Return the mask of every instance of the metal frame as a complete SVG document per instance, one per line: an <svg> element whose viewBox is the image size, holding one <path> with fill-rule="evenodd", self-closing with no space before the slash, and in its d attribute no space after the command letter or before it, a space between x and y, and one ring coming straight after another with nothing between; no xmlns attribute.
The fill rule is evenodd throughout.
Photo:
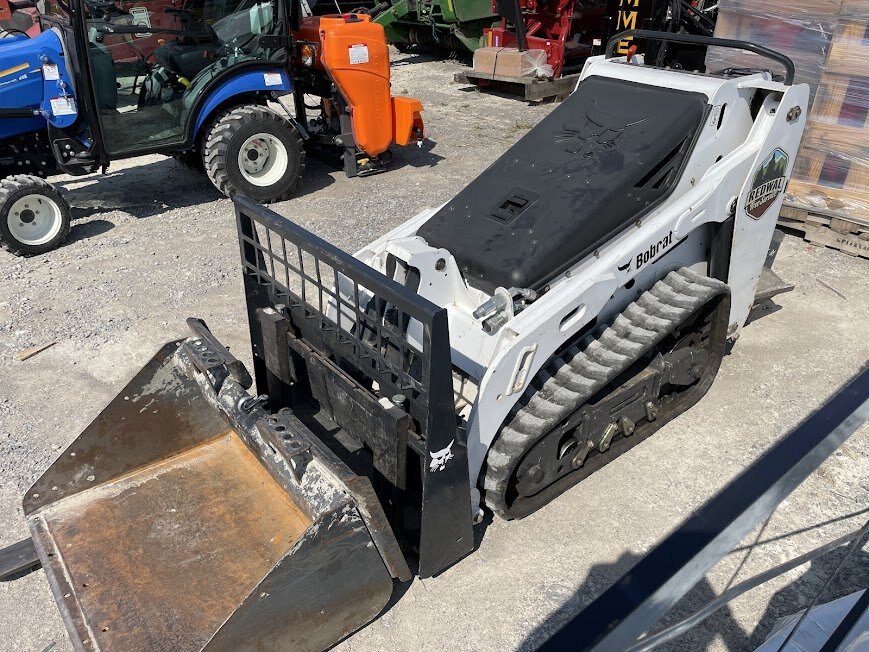
<svg viewBox="0 0 869 652"><path fill-rule="evenodd" d="M541 646L539 650L627 650L656 623L725 555L756 525L768 517L781 502L869 418L869 369L865 369L819 409L713 498L618 581Z"/></svg>
<svg viewBox="0 0 869 652"><path fill-rule="evenodd" d="M666 44L670 42L684 44L720 47L745 50L780 63L785 69L784 84L788 86L793 85L795 74L795 67L793 61L785 55L771 49L746 41L705 36L638 29L633 29L620 32L610 38L605 49L605 57L608 59L613 57L614 49L617 43L629 37L648 40L660 41Z"/></svg>
<svg viewBox="0 0 869 652"><path fill-rule="evenodd" d="M405 496L400 461L406 458L409 471L417 462L422 479L419 540L407 542L419 546L419 574L424 577L439 573L473 550L473 539L465 431L458 427L453 401L451 355L446 311L297 225L249 199L240 195L235 202L257 391L270 396L270 411L301 406L312 397L344 430L373 452L375 469ZM393 527L402 525L393 513ZM434 461L449 457L442 465Z"/></svg>

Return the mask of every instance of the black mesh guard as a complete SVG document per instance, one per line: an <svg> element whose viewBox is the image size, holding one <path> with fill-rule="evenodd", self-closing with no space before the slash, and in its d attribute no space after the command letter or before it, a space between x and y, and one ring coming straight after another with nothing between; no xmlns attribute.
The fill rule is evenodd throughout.
<svg viewBox="0 0 869 652"><path fill-rule="evenodd" d="M287 219L241 195L234 199L249 316L264 308L275 308L290 320L291 336L305 341L315 352L347 371L377 383L377 396L389 398L399 393L407 398L404 408L412 416L425 447L421 461L423 480L419 548L421 577L437 574L472 550L473 542L465 430L458 428L453 399L451 360L447 311ZM264 355L252 316L251 331L258 388L263 385L259 377ZM432 472L429 463L435 453L450 447L451 463ZM286 347L277 354L289 359L291 353ZM269 405L273 411L285 406Z"/></svg>
<svg viewBox="0 0 869 652"><path fill-rule="evenodd" d="M239 233L245 277L255 279L257 285L266 288L271 306L286 306L288 316L297 333L318 351L325 353L343 368L358 372L378 384L378 396L388 398L401 393L407 398L412 416L425 428L433 377L438 375L437 365L442 366L441 375L450 375L449 358L432 361L432 339L439 336L449 347L449 336L444 324L437 335L433 331L441 308L288 220L258 205L254 211L239 207ZM407 334L409 328L422 336L417 342Z"/></svg>

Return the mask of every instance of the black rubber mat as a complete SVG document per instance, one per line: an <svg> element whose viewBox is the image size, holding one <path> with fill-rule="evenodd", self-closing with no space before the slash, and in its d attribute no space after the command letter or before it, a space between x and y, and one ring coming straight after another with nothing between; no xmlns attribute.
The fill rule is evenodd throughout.
<svg viewBox="0 0 869 652"><path fill-rule="evenodd" d="M470 285L491 293L497 286L539 289L571 265L592 252L665 199L675 185L707 111L706 95L599 77L589 77L566 100L438 212L418 232L431 246L442 247L452 252Z"/></svg>

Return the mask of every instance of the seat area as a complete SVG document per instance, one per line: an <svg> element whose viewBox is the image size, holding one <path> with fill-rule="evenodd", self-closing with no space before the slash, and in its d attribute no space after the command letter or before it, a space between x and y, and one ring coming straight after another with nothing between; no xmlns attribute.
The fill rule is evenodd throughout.
<svg viewBox="0 0 869 652"><path fill-rule="evenodd" d="M445 248L455 257L469 285L491 294L497 287L518 287L539 290L559 274L589 254L662 202L675 186L708 110L706 95L602 77L589 77L581 82L576 91L425 223L417 233L431 246Z"/></svg>
<svg viewBox="0 0 869 652"><path fill-rule="evenodd" d="M169 42L155 49L153 55L155 60L162 66L180 76L191 80L200 72L213 63L220 53L221 45L219 38L211 27L205 24L196 26L196 31L188 33L178 41Z"/></svg>

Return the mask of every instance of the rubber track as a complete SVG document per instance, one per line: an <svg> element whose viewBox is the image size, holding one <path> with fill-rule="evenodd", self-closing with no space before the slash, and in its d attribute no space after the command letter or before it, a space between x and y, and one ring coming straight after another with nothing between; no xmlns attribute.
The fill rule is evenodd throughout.
<svg viewBox="0 0 869 652"><path fill-rule="evenodd" d="M246 124L257 121L271 121L279 124L297 139L298 149L301 153L301 166L296 181L284 192L264 202L269 203L283 201L289 198L296 189L304 171L305 153L303 141L297 130L278 114L265 107L257 105L243 105L229 109L217 118L208 132L203 148L203 161L206 173L217 189L226 196L232 196L236 190L231 183L225 166L226 154L232 134Z"/></svg>
<svg viewBox="0 0 869 652"><path fill-rule="evenodd" d="M553 358L538 372L513 410L507 418L487 455L483 487L486 505L503 516L510 508L505 501L509 480L517 464L534 444L673 331L698 309L715 296L728 291L725 283L684 268L671 272L632 303L596 337L587 337Z"/></svg>
<svg viewBox="0 0 869 652"><path fill-rule="evenodd" d="M58 197L59 201L65 202L51 183L40 177L33 175L20 174L7 177L0 180L0 206L4 205L8 200L9 196L18 191L30 187L43 189ZM17 248L6 242L4 238L0 238L0 248L14 253L18 252ZM58 246L64 242L68 236L71 227L68 223L63 233L58 242Z"/></svg>

